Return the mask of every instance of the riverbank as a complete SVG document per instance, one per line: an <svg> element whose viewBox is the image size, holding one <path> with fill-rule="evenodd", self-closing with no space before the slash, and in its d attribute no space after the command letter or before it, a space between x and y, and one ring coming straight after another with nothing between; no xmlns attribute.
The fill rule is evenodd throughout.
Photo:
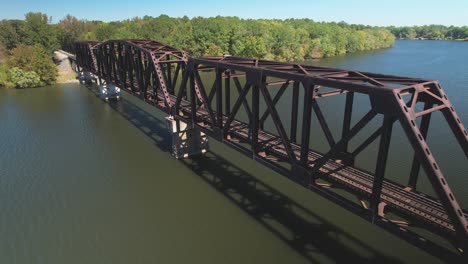
<svg viewBox="0 0 468 264"><path fill-rule="evenodd" d="M442 41L440 40L447 41L468 41L468 38L464 39L458 39L442 38L435 39L431 38L396 38L396 40L433 40Z"/></svg>
<svg viewBox="0 0 468 264"><path fill-rule="evenodd" d="M57 70L57 78L55 83L59 84L74 83L80 83L76 78L76 74L72 68L68 59L68 54L61 51L55 51L54 54L54 60L56 64ZM9 79L8 74L9 69L5 65L0 63L0 89L7 89L14 88L12 84ZM32 86L35 87L43 87L41 86Z"/></svg>
<svg viewBox="0 0 468 264"><path fill-rule="evenodd" d="M68 58L68 54L60 50L54 52L54 58L56 62L58 70L58 75L56 83L60 84L69 83L76 83L80 82L76 79L76 74L72 68L70 62Z"/></svg>

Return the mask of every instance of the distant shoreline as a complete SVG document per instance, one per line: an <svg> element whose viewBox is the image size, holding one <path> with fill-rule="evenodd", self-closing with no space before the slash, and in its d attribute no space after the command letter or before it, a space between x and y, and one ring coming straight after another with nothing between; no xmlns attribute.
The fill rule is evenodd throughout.
<svg viewBox="0 0 468 264"><path fill-rule="evenodd" d="M424 40L441 41L468 41L468 39L438 39L422 38L395 38L395 40Z"/></svg>

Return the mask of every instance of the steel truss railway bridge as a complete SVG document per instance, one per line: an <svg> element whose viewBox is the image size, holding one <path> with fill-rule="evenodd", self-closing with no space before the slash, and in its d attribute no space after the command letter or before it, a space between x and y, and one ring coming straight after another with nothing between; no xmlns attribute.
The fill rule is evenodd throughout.
<svg viewBox="0 0 468 264"><path fill-rule="evenodd" d="M114 85L171 116L175 136L186 143L174 147L183 152L184 147L193 149L204 145L205 135L228 146L310 190L315 192L370 222L441 258L448 260L466 259L468 254L468 213L458 203L426 140L430 127L431 114L441 112L463 153L468 158L468 134L438 81L320 67L229 56L195 58L176 48L151 40L113 40L105 42L76 42L75 55L70 57L78 73L92 74L100 85ZM411 169L405 174L388 176L386 168L393 128L398 122L403 130L413 157ZM327 97L341 97L344 111L333 111L340 116L340 131L333 131L319 103ZM372 171L360 169L355 162L361 153L374 144L375 162ZM324 134L327 151L319 151L310 147L319 134ZM434 196L423 192L417 187L421 177L426 177L433 189ZM365 112L355 110L358 103L362 109L362 98L367 102L368 108ZM439 239L450 242L453 248L441 247ZM359 136L365 129L372 130L365 137ZM389 178L398 178L400 183Z"/></svg>

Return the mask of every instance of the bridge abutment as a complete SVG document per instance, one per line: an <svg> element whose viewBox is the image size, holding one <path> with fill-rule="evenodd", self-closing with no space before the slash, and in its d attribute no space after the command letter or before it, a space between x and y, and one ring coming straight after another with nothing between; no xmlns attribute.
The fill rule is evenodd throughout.
<svg viewBox="0 0 468 264"><path fill-rule="evenodd" d="M166 117L166 122L168 129L171 134L172 138L172 155L177 159L190 157L191 156L205 153L209 148L208 139L205 133L201 132L199 128L195 127L191 128L185 123L179 120L175 119L171 116Z"/></svg>

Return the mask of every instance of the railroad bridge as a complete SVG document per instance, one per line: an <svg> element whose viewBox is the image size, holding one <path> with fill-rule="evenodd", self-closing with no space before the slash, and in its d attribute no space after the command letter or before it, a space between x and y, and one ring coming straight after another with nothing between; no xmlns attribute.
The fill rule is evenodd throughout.
<svg viewBox="0 0 468 264"><path fill-rule="evenodd" d="M466 258L468 249L468 212L459 205L426 140L430 126L431 114L441 112L463 153L468 158L468 133L438 81L263 60L230 56L197 58L188 56L186 52L159 42L150 40L112 40L105 42L78 42L75 47L76 57L71 57L79 74L93 77L99 85L112 85L167 113L170 118L168 122L174 139L175 156L180 157L204 151L207 146L207 137L219 141L310 190L332 201L366 220L439 257L450 260ZM413 154L411 169L406 174L398 175L399 181L391 180L386 173L393 128L397 122L402 127ZM344 109L341 113L339 133L332 130L320 104L326 97L340 97ZM359 168L354 161L375 142L379 143L374 150L376 159L372 171ZM436 194L432 196L417 188L421 177L426 177ZM318 134L323 134L327 144L325 152L310 147ZM356 104L361 104L363 97L368 103L367 111L356 111ZM444 239L453 245L452 249L441 246L438 239ZM363 138L361 134L367 129L373 131ZM318 122L313 125L314 117Z"/></svg>

